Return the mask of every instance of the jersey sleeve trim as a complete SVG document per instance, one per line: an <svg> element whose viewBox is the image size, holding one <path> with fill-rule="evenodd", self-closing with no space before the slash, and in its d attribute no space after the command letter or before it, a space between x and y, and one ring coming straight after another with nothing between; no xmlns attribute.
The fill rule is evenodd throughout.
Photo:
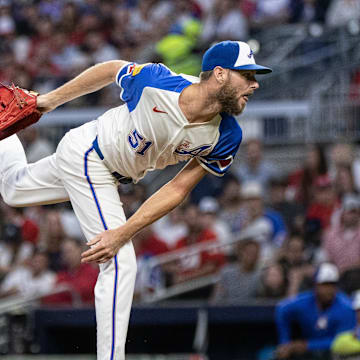
<svg viewBox="0 0 360 360"><path fill-rule="evenodd" d="M116 84L120 86L121 77L124 75L125 75L129 72L127 71L123 72L123 71L129 64L133 64L135 63L130 63L128 62L126 63L122 66L121 67L118 71L116 75L115 80Z"/></svg>
<svg viewBox="0 0 360 360"><path fill-rule="evenodd" d="M215 175L220 176L224 175L228 170L234 161L237 152L242 139L242 132L241 128L234 117L224 114L220 114L222 118L219 128L219 137L215 146L209 154L203 156L199 155L199 162L207 169L211 170L211 173L215 173Z"/></svg>
<svg viewBox="0 0 360 360"><path fill-rule="evenodd" d="M196 159L200 165L202 167L208 172L218 177L223 177L225 173L218 173L213 170L206 165L200 158L196 157Z"/></svg>
<svg viewBox="0 0 360 360"><path fill-rule="evenodd" d="M131 75L133 71L136 66L136 63L131 62L133 63L128 63L121 67L116 77L116 82L118 86L119 86L121 90L120 95L121 100L124 101L125 101L123 94L125 89L124 88L122 85L122 80L123 80L125 76L127 76Z"/></svg>

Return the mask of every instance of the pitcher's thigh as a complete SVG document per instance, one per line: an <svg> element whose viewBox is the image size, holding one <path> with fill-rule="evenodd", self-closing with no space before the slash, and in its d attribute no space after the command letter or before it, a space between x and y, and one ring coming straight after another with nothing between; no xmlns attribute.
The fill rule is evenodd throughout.
<svg viewBox="0 0 360 360"><path fill-rule="evenodd" d="M9 166L4 173L1 182L1 192L3 199L8 205L16 207L50 204L62 202L69 200L68 194L64 187L58 171L55 154L54 154L29 165L24 161L13 162L13 166Z"/></svg>

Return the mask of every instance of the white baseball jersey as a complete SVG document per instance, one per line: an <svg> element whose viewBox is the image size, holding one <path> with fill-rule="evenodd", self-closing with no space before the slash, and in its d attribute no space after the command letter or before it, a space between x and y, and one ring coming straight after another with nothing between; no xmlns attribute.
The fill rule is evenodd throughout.
<svg viewBox="0 0 360 360"><path fill-rule="evenodd" d="M133 63L128 63L120 69L115 80L121 89L120 97L126 104L108 111L98 118L98 140L99 146L107 162L113 170L125 176L130 177L136 182L146 175L147 171L158 169L195 157L206 170L218 176L223 176L230 166L239 147L242 137L242 131L236 120L231 116L225 113L215 116L211 121L203 123L189 123L179 106L179 96L182 91L194 82L199 82L198 78L185 75L177 75L161 64L151 64L137 65Z"/></svg>

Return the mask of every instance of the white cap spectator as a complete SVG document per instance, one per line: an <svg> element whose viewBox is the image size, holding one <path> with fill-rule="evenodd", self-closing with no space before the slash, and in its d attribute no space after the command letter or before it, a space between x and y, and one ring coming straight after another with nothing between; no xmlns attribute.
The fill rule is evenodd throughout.
<svg viewBox="0 0 360 360"><path fill-rule="evenodd" d="M205 213L217 213L219 209L219 205L217 201L217 200L212 197L208 196L204 197L203 197L199 203L199 208L200 212Z"/></svg>
<svg viewBox="0 0 360 360"><path fill-rule="evenodd" d="M344 197L342 204L342 210L344 211L359 210L360 208L360 197L354 194L346 194Z"/></svg>
<svg viewBox="0 0 360 360"><path fill-rule="evenodd" d="M6 16L0 16L0 34L2 35L11 34L15 32L15 23L13 19L9 16L4 15Z"/></svg>
<svg viewBox="0 0 360 360"><path fill-rule="evenodd" d="M250 181L243 184L242 183L241 191L241 195L243 199L260 198L264 197L263 196L263 188L261 184L258 182Z"/></svg>
<svg viewBox="0 0 360 360"><path fill-rule="evenodd" d="M339 273L338 269L335 264L328 263L324 263L319 266L315 276L315 281L317 284L330 283L337 283L339 280Z"/></svg>
<svg viewBox="0 0 360 360"><path fill-rule="evenodd" d="M357 290L354 295L352 303L352 307L355 311L360 310L360 290Z"/></svg>

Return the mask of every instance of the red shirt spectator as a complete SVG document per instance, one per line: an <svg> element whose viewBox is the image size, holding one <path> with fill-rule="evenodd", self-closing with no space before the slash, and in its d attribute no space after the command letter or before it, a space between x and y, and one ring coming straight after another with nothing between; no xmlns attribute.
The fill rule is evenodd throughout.
<svg viewBox="0 0 360 360"><path fill-rule="evenodd" d="M346 195L343 201L341 212L340 221L332 225L324 235L322 244L329 258L329 260L335 263L341 272L360 266L360 199L353 195Z"/></svg>
<svg viewBox="0 0 360 360"><path fill-rule="evenodd" d="M304 164L301 168L290 174L288 182L289 184L287 192L289 196L307 207L312 200L314 184L318 176L326 175L328 170L327 163L323 146L319 145L309 145L307 151L306 158Z"/></svg>
<svg viewBox="0 0 360 360"><path fill-rule="evenodd" d="M323 229L327 228L330 224L331 217L334 211L338 207L338 203L335 190L332 184L330 179L327 175L323 175L318 177L315 181L314 197L314 201L307 210L306 217L309 221L310 220L316 219L320 221L321 227Z"/></svg>
<svg viewBox="0 0 360 360"><path fill-rule="evenodd" d="M192 279L198 277L217 272L222 267L225 262L225 256L218 248L213 250L206 250L190 256L183 257L179 260L179 264L177 274L176 273L174 282L176 283ZM187 247L193 244L208 242L218 242L215 233L208 229L204 229L197 235L191 234L178 240L175 249L179 250Z"/></svg>
<svg viewBox="0 0 360 360"><path fill-rule="evenodd" d="M63 292L49 296L44 299L44 302L48 304L60 304L62 305L67 304L71 305L78 304L92 304L94 301L94 288L97 280L98 272L91 264L81 264L80 266L72 271L61 271L57 274L56 285L65 285L69 289Z"/></svg>
<svg viewBox="0 0 360 360"><path fill-rule="evenodd" d="M169 249L165 242L155 235L152 230L151 227L147 227L137 235L133 242L135 247L136 257L145 256L156 256L165 253L169 251Z"/></svg>
<svg viewBox="0 0 360 360"><path fill-rule="evenodd" d="M89 264L81 264L81 253L83 249L83 245L81 240L70 238L66 238L62 244L61 251L61 259L65 266L65 270L58 272L56 282L57 285L63 285L65 289L63 292L46 297L42 302L49 304L66 304L77 305L92 304L94 301L94 289L99 271Z"/></svg>
<svg viewBox="0 0 360 360"><path fill-rule="evenodd" d="M39 226L33 221L28 218L24 212L24 208L15 208L7 207L6 211L7 213L6 218L7 218L21 228L21 234L23 240L32 244L35 245L37 244L39 236Z"/></svg>
<svg viewBox="0 0 360 360"><path fill-rule="evenodd" d="M24 218L24 221L21 227L22 232L22 236L24 240L29 242L35 245L37 244L39 235L39 228L34 222L27 218Z"/></svg>

